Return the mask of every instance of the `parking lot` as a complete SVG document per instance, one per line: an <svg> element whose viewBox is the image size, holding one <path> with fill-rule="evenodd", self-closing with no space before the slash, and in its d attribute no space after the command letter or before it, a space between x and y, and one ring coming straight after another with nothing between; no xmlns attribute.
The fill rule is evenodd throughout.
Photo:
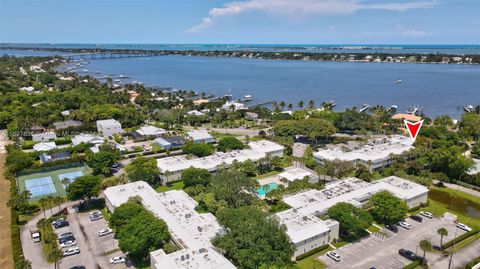
<svg viewBox="0 0 480 269"><path fill-rule="evenodd" d="M77 266L85 266L85 268L112 268L119 269L128 267L124 263L112 265L108 262L110 258L116 256L125 256L120 250L115 251L113 250L118 249L118 241L114 239L114 233L99 237L97 232L107 227L107 223L103 218L92 222L89 218L89 213L76 213L68 216L67 219L70 223L70 226L57 229L54 231L59 235L66 232L72 232L74 235L77 242L77 245L80 249L80 253L78 254L63 258L60 263L60 269L68 269Z"/></svg>
<svg viewBox="0 0 480 269"><path fill-rule="evenodd" d="M385 229L382 230L378 233L374 233L359 241L340 248L335 251L341 258L341 262L336 262L325 255L318 258L330 268L369 268L374 267L378 269L384 269L401 268L411 261L399 255L398 250L402 248L415 252L420 256L424 253L417 247L419 242L424 239L429 239L433 245L440 245L440 237L437 233L437 230L442 227L448 229L448 236L444 236L443 242L446 242L454 238L456 228L456 224L439 218L428 219L424 217L421 223L415 221L411 219L406 220L411 226L410 231L398 226L398 233L394 233ZM427 260L435 254L427 253ZM465 231L458 229L458 236Z"/></svg>

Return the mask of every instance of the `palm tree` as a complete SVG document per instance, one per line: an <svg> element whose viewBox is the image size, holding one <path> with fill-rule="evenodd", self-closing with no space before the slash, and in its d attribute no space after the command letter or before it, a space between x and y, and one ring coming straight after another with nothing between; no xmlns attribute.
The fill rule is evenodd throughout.
<svg viewBox="0 0 480 269"><path fill-rule="evenodd" d="M70 179L68 178L63 178L61 181L61 182L64 186L65 190L67 188L70 182Z"/></svg>
<svg viewBox="0 0 480 269"><path fill-rule="evenodd" d="M63 256L63 252L60 249L56 248L49 253L49 258L54 261L54 267L55 269L59 268L59 263L58 263Z"/></svg>
<svg viewBox="0 0 480 269"><path fill-rule="evenodd" d="M54 203L58 206L58 212L60 212L61 211L61 207L60 207L64 200L64 198L60 196L56 196L53 198Z"/></svg>
<svg viewBox="0 0 480 269"><path fill-rule="evenodd" d="M293 108L293 104L291 103L289 103L287 107L288 107L289 110L292 110Z"/></svg>
<svg viewBox="0 0 480 269"><path fill-rule="evenodd" d="M432 246L430 241L425 239L419 242L419 246L423 251L422 264L426 263L425 262L425 256L427 251L431 251L432 250Z"/></svg>
<svg viewBox="0 0 480 269"><path fill-rule="evenodd" d="M313 109L315 105L314 104L314 100L310 100L308 103L308 107L309 109Z"/></svg>
<svg viewBox="0 0 480 269"><path fill-rule="evenodd" d="M46 197L47 202L51 212L51 215L53 215L53 211L54 197L49 195L49 196Z"/></svg>
<svg viewBox="0 0 480 269"><path fill-rule="evenodd" d="M443 244L443 237L448 235L448 230L443 227L441 229L440 227L437 231L437 232L440 236L441 237L440 240L440 248Z"/></svg>
<svg viewBox="0 0 480 269"><path fill-rule="evenodd" d="M46 206L47 206L49 202L48 203L48 199L47 197L44 197L40 198L38 202L43 211L45 220L46 218L46 214L45 209L46 211Z"/></svg>
<svg viewBox="0 0 480 269"><path fill-rule="evenodd" d="M279 104L281 110L283 110L285 106L286 105L284 101L281 101Z"/></svg>
<svg viewBox="0 0 480 269"><path fill-rule="evenodd" d="M299 101L298 103L298 107L300 107L300 109L303 109L304 105L304 102L303 101Z"/></svg>

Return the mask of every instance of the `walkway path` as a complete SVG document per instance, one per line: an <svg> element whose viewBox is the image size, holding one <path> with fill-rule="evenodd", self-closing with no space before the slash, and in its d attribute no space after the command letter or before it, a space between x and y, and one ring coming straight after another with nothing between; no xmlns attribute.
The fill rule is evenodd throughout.
<svg viewBox="0 0 480 269"><path fill-rule="evenodd" d="M5 145L11 142L7 139L5 130L0 130L0 238L4 239L0 241L0 253L3 255L0 255L0 268L13 268L13 257L12 255L10 226L11 222L10 214L10 210L7 206L7 202L10 197L10 182L4 177L6 153Z"/></svg>
<svg viewBox="0 0 480 269"><path fill-rule="evenodd" d="M461 191L477 197L480 197L480 191L478 191L468 188L456 184L450 183L444 183L446 182L442 183L448 188L452 189L457 190L457 189ZM434 180L433 182L434 184L438 182L439 181Z"/></svg>
<svg viewBox="0 0 480 269"><path fill-rule="evenodd" d="M480 240L476 240L476 241L472 243L468 246L453 255L453 260L451 268L465 268L466 264L478 256L480 252ZM442 257L431 262L429 267L432 268L444 269L448 269L449 259L451 257L446 257L440 256ZM428 255L427 258L428 260Z"/></svg>

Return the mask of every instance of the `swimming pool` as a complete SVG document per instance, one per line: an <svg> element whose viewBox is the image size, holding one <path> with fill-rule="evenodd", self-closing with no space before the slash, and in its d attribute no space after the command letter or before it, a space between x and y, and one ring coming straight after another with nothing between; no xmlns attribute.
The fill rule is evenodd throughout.
<svg viewBox="0 0 480 269"><path fill-rule="evenodd" d="M262 185L260 188L256 189L256 193L261 197L265 197L267 193L278 188L278 184L274 182L272 182L265 185Z"/></svg>

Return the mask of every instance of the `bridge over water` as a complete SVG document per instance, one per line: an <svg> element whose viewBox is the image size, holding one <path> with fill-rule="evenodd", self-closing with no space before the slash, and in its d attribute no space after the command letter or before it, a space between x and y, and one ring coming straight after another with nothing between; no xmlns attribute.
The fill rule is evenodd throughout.
<svg viewBox="0 0 480 269"><path fill-rule="evenodd" d="M141 57L162 56L166 54L162 51L156 52L148 51L111 51L107 52L90 52L80 53L66 54L62 56L68 60L92 59L99 59L120 58L126 58Z"/></svg>

